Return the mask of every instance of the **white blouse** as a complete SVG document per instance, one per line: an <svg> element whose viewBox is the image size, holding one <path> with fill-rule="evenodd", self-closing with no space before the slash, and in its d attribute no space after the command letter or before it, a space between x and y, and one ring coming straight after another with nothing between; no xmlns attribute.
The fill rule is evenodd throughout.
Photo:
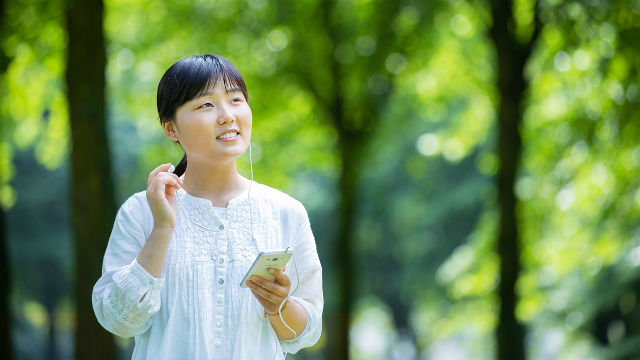
<svg viewBox="0 0 640 360"><path fill-rule="evenodd" d="M135 336L133 359L231 359L235 360L284 359L284 353L294 353L317 342L321 334L323 301L321 266L306 211L301 203L280 191L254 182L250 190L230 201L225 211L213 207L210 201L193 196L181 189L176 192L178 204L176 224L160 279L154 278L135 260L153 229L153 217L144 191L134 194L122 206L118 212L104 257L102 275L94 287L92 297L94 311L99 322L107 330L121 337ZM248 289L239 285L260 250L283 249L291 246L293 256L285 270L291 280L291 298L303 306L307 315L306 328L293 339L284 341L278 339L268 320L264 318L264 310Z"/></svg>

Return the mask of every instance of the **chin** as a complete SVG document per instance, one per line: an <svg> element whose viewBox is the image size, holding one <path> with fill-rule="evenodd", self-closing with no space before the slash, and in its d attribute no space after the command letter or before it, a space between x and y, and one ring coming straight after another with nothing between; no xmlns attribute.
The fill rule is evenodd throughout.
<svg viewBox="0 0 640 360"><path fill-rule="evenodd" d="M223 152L216 152L213 156L213 158L220 159L235 160L239 158L245 153L247 148L243 147L244 148L232 149L234 150L229 149L229 151Z"/></svg>

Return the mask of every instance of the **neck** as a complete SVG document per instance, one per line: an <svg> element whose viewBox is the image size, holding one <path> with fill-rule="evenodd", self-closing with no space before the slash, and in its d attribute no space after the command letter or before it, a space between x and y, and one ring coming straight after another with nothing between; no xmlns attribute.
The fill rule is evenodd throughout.
<svg viewBox="0 0 640 360"><path fill-rule="evenodd" d="M187 168L184 175L183 189L194 196L210 200L215 207L226 207L229 201L242 193L249 185L250 181L239 174L237 170L235 160L225 163L201 163L189 160Z"/></svg>

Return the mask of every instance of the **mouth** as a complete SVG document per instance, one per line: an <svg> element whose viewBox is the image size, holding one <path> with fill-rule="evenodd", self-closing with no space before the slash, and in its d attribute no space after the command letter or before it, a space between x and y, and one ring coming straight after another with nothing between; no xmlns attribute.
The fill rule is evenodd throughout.
<svg viewBox="0 0 640 360"><path fill-rule="evenodd" d="M240 134L238 130L228 130L224 132L216 137L216 139L223 140L227 140L236 138L239 134Z"/></svg>

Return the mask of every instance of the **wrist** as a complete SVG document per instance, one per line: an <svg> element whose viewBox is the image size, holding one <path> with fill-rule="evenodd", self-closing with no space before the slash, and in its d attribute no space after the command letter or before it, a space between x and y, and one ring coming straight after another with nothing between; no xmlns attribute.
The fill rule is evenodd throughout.
<svg viewBox="0 0 640 360"><path fill-rule="evenodd" d="M289 299L287 298L284 304L283 306L282 304L281 310L279 306L278 309L274 312L272 313L268 312L265 308L265 315L272 316L279 316L280 313L284 313L285 310L289 303Z"/></svg>
<svg viewBox="0 0 640 360"><path fill-rule="evenodd" d="M154 223L153 230L153 231L166 232L173 232L175 228L175 223Z"/></svg>

